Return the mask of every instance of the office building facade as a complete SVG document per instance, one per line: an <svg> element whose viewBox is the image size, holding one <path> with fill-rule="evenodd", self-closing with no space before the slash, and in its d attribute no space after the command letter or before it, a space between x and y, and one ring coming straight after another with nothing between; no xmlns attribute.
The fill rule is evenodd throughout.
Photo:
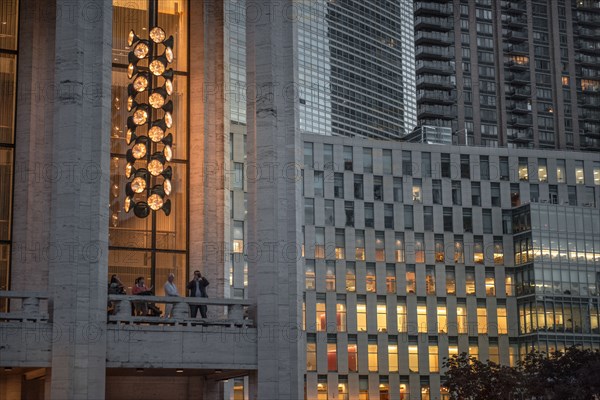
<svg viewBox="0 0 600 400"><path fill-rule="evenodd" d="M599 44L597 31L600 6L597 1L497 1L489 0L467 1L456 0L447 2L427 1L415 1L415 33L418 113L419 125L450 126L456 133L456 143L500 147L524 147L570 149L596 151L600 148L600 144L597 108L599 88L597 51Z"/></svg>
<svg viewBox="0 0 600 400"><path fill-rule="evenodd" d="M598 348L597 277L600 248L597 243L600 166L594 153L494 149L366 140L382 133L356 119L361 132L334 132L334 123L341 127L346 106L333 106L330 130L304 132L301 118L315 118L303 103L299 42L297 33L310 22L283 12L298 3L282 1L280 9L264 9L265 2L113 1L50 2L47 8L32 0L10 1L3 10L2 62L3 96L1 208L2 282L0 324L0 397L9 399L148 398L320 399L356 397L430 399L441 396L442 357L462 351L509 364L529 348L552 349L575 343ZM153 213L143 220L125 212L126 165L129 29L146 38L154 3L157 23L173 38L173 138L171 214ZM192 319L187 306L201 300L164 298L163 284L171 272L182 295L196 268L209 278L207 320ZM137 276L144 276L158 297L151 298L163 312L175 305L171 319L131 315L141 300L129 294ZM339 1L317 10L332 19L331 38L341 41L346 35L342 21L356 14L359 4L348 2L348 14L344 14ZM393 58L404 30L370 45ZM127 295L106 295L110 275L118 274L126 287ZM336 51L332 69L340 77L353 75L341 65L347 53ZM376 21L385 12L369 1L369 15ZM403 22L381 18L382 32ZM390 132L399 132L405 122L390 118ZM566 219L584 220L582 229L571 229ZM391 102L397 117L405 105ZM344 93L341 77L333 94ZM246 88L261 88L260 96ZM360 115L371 115L357 106Z"/></svg>

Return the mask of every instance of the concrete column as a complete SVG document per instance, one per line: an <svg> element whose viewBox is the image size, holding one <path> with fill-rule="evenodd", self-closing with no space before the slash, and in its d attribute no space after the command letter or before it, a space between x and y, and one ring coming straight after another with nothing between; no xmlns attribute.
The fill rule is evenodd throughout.
<svg viewBox="0 0 600 400"><path fill-rule="evenodd" d="M302 209L300 164L302 153L301 138L298 131L298 108L294 84L297 80L296 59L294 41L295 21L290 12L294 10L294 0L285 0L271 6L264 2L248 2L246 9L253 12L247 19L247 62L249 87L257 90L248 96L248 162L256 173L248 173L248 242L254 245L249 251L249 294L257 306L253 313L259 329L258 344L258 369L256 392L252 388L253 398L266 399L298 399L303 397L304 346L297 336L301 331L302 260L299 255L302 231Z"/></svg>
<svg viewBox="0 0 600 400"><path fill-rule="evenodd" d="M199 269L211 283L208 289L209 297L223 297L225 282L225 254L229 252L225 244L226 235L225 227L229 225L229 215L225 213L225 201L230 192L225 189L225 150L227 143L228 122L224 117L224 81L223 2L190 2L190 21L192 34L190 38L190 174L189 178L190 236L189 272ZM218 312L213 306L209 313Z"/></svg>
<svg viewBox="0 0 600 400"><path fill-rule="evenodd" d="M15 141L15 163L13 217L13 241L11 263L11 289L43 291L48 289L48 262L50 235L48 201L51 195L51 188L53 181L61 180L51 159L52 154L53 112L55 95L54 76L54 47L55 13L54 0L50 0L40 7L40 3L35 0L21 0L21 7L19 39L17 106Z"/></svg>
<svg viewBox="0 0 600 400"><path fill-rule="evenodd" d="M49 202L51 244L71 248L69 253L49 260L50 293L53 300L53 329L51 391L51 399L103 399L105 390L106 338L105 333L108 253L109 189L109 138L111 115L110 107L112 74L112 3L101 0L57 0L54 80L57 93L54 104L52 163L58 166L73 166L74 181L61 180L52 184L51 197L44 200Z"/></svg>

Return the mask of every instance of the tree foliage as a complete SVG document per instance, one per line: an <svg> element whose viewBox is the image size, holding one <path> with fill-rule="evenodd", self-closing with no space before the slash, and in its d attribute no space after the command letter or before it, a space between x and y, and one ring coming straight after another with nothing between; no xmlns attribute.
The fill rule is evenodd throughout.
<svg viewBox="0 0 600 400"><path fill-rule="evenodd" d="M535 351L530 353L514 367L500 365L490 361L482 362L464 353L450 357L443 363L446 369L444 386L448 388L452 399L461 400L507 400L511 399L534 400L600 400L600 352L571 347L562 352L558 351L550 354Z"/></svg>

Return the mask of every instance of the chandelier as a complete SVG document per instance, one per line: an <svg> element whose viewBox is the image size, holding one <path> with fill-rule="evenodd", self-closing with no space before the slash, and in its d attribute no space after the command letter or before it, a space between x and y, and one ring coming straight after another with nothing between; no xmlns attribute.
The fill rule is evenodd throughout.
<svg viewBox="0 0 600 400"><path fill-rule="evenodd" d="M166 38L165 30L155 25L149 32L149 39L142 39L131 29L127 42L129 47L127 76L132 81L128 86L127 110L131 113L127 120L126 142L130 148L126 155L127 164L125 170L125 176L129 181L125 187L126 195L124 209L127 214L131 209L138 218L145 218L153 211L162 210L168 216L171 211L171 201L167 198L172 190L172 167L165 165L172 160L173 134L166 131L172 127L173 119L173 101L166 99L173 94L173 68L166 69L173 60L173 36Z"/></svg>

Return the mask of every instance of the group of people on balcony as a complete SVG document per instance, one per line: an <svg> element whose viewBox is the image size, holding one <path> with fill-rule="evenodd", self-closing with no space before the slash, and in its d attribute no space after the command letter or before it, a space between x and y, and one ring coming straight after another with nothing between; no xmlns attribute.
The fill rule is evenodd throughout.
<svg viewBox="0 0 600 400"><path fill-rule="evenodd" d="M197 269L194 273L194 277L186 286L188 297L199 297L208 298L206 288L210 283ZM163 312L153 302L135 301L132 313L137 316L160 316ZM150 296L154 295L153 290L154 286L145 287L145 277L137 277L132 291L132 295L143 296ZM125 286L121 281L116 274L112 274L108 287L108 294L126 294ZM164 285L164 290L165 296L174 297L181 297L177 288L174 282L175 278L174 274L170 273ZM196 318L199 309L202 318L207 318L207 306L190 304L190 314L192 318ZM172 317L173 307L173 303L167 303L165 310L164 317L168 318ZM114 312L114 302L108 301L109 315Z"/></svg>

